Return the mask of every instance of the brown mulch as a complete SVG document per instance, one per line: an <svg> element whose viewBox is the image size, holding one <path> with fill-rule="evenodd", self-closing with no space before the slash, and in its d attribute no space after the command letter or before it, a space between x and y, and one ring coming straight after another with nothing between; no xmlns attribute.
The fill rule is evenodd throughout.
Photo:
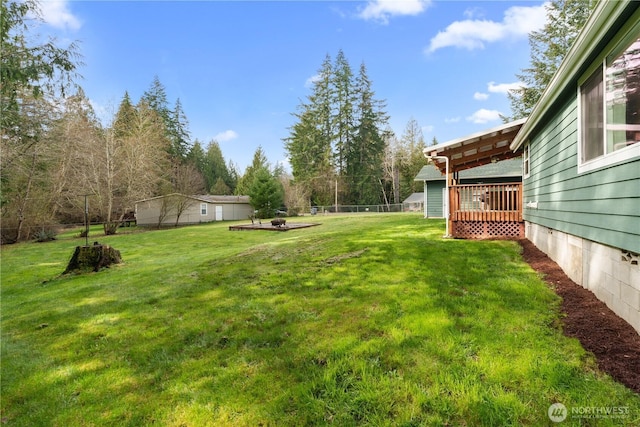
<svg viewBox="0 0 640 427"><path fill-rule="evenodd" d="M590 291L578 285L569 278L555 262L526 239L519 240L523 250L523 259L536 271L543 274L544 279L562 299L563 323L563 328L565 335L576 338L582 343L582 347L594 354L600 369L635 392L640 394L640 336L633 327L614 313Z"/></svg>

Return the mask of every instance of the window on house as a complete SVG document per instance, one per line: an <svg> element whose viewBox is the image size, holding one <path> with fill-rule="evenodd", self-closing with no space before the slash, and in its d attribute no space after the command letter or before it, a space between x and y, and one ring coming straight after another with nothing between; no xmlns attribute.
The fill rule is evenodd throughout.
<svg viewBox="0 0 640 427"><path fill-rule="evenodd" d="M612 152L640 142L640 26L636 36L623 51L607 59L606 81L607 146L607 152Z"/></svg>
<svg viewBox="0 0 640 427"><path fill-rule="evenodd" d="M581 86L581 94L582 116L581 124L582 132L582 162L589 161L604 154L603 145L603 140L604 136L603 129L603 104L602 106L603 92L602 69L600 68Z"/></svg>
<svg viewBox="0 0 640 427"><path fill-rule="evenodd" d="M206 216L207 214L207 204L205 203L201 203L200 207L201 211L201 215Z"/></svg>
<svg viewBox="0 0 640 427"><path fill-rule="evenodd" d="M640 141L640 24L635 24L624 36L617 40L615 46L606 52L604 57L596 64L594 69L579 86L580 113L580 164L596 161L596 165L606 164L608 160L618 161L635 155ZM635 150L627 155L620 151L635 145Z"/></svg>
<svg viewBox="0 0 640 427"><path fill-rule="evenodd" d="M524 146L522 159L523 161L523 177L527 178L530 174L530 152L529 145L528 143Z"/></svg>

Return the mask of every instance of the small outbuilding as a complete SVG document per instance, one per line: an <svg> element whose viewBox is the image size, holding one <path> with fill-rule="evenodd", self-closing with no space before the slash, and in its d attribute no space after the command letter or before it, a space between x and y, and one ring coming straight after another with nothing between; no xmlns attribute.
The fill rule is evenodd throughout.
<svg viewBox="0 0 640 427"><path fill-rule="evenodd" d="M424 193L420 192L413 193L403 201L403 212L419 212L423 210L424 202Z"/></svg>
<svg viewBox="0 0 640 427"><path fill-rule="evenodd" d="M250 204L250 196L206 195L185 195L177 193L154 197L136 202L135 209L137 224L143 226L169 226L193 224L216 221L246 219L253 214L254 209Z"/></svg>

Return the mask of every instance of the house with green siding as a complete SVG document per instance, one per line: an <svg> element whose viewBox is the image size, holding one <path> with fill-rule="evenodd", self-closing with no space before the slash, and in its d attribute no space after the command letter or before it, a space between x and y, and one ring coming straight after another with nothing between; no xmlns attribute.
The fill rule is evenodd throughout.
<svg viewBox="0 0 640 427"><path fill-rule="evenodd" d="M458 182L461 184L486 184L522 182L522 160L518 158L515 159L509 159L487 164L473 168L460 171L458 175ZM447 200L446 193L445 177L437 167L431 164L424 165L414 180L423 182L424 190L424 218L442 218L446 217L447 208L446 203Z"/></svg>
<svg viewBox="0 0 640 427"><path fill-rule="evenodd" d="M590 290L616 313L640 332L640 199L640 1L600 1L587 23L536 106L510 145L511 150L523 153L523 218L525 222L525 236L557 263L575 282Z"/></svg>

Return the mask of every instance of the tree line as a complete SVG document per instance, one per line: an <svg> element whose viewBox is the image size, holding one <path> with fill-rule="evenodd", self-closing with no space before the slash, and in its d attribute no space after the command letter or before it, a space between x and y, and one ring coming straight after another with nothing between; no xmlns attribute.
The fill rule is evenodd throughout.
<svg viewBox="0 0 640 427"><path fill-rule="evenodd" d="M2 226L1 241L6 243L53 235L56 224L83 222L87 198L89 220L103 223L105 234L113 234L124 219L131 216L136 201L156 196L174 194L248 194L252 189L256 169L266 169L269 173L269 181L276 181L277 169L270 166L259 146L253 163L242 176L233 162L226 162L218 143L214 140L205 145L197 140L191 141L188 121L179 98L172 106L168 102L165 89L157 76L138 101L133 103L127 91L109 123L105 125L99 120L81 87L75 83L81 56L75 44L59 48L52 38L41 44L30 44L33 17L40 21L38 1L13 2L2 0L0 12L0 34L2 38L1 65L1 115L0 202ZM179 198L169 198L179 204ZM179 210L180 206L166 207Z"/></svg>
<svg viewBox="0 0 640 427"><path fill-rule="evenodd" d="M51 40L37 45L29 45L30 16L38 14L39 6L35 0L23 2L2 2L2 130L1 185L2 243L50 236L56 224L83 222L87 199L89 220L103 224L105 234L114 234L123 220L130 219L136 201L157 196L175 194L230 194L249 195L259 216L270 216L274 210L289 207L293 212L327 200L316 196L309 198L308 189L318 192L322 180L316 180L313 187L302 178L290 176L280 165L270 165L261 147L257 148L252 162L241 175L233 161L226 161L216 140L206 143L191 140L188 121L179 98L171 105L168 101L165 88L157 76L139 99L134 102L126 91L107 125L98 119L92 105L80 86L75 83L81 56L76 45L60 48ZM387 119L373 95L363 64L355 87L351 71L341 51L337 69L342 73L338 96L341 104L340 117L331 124L339 136L333 142L336 155L328 159L317 155L316 162L338 162L339 172L329 175L340 180L340 203L370 203L381 200L380 193L393 187L383 178L383 153L393 139L390 132L383 134L376 128ZM299 140L293 138L286 143L297 175L301 166L295 145ZM174 206L162 206L165 213L172 209L178 213L186 207L179 197L167 198ZM393 154L408 159L396 142ZM392 202L399 202L400 193L396 192ZM310 110L303 114L307 117L315 113ZM359 122L357 129L350 124ZM400 162L392 162L396 169ZM415 147L419 152L421 141Z"/></svg>
<svg viewBox="0 0 640 427"><path fill-rule="evenodd" d="M398 140L388 125L388 115L385 110L385 101L377 99L364 62L360 66L356 74L341 49L334 60L327 54L313 81L310 95L299 106L294 116L296 121L290 129L290 134L284 141L294 178L291 184L300 205L367 205L399 203L418 188L412 180L425 162L422 154L425 144L421 129L415 119L411 119L403 136Z"/></svg>

